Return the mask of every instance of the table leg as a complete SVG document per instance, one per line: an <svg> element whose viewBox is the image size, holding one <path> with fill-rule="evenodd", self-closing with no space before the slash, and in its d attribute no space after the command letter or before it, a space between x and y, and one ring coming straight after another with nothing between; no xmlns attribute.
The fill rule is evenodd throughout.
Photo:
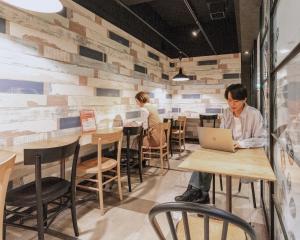
<svg viewBox="0 0 300 240"><path fill-rule="evenodd" d="M226 209L228 212L232 212L232 177L227 175L226 178Z"/></svg>

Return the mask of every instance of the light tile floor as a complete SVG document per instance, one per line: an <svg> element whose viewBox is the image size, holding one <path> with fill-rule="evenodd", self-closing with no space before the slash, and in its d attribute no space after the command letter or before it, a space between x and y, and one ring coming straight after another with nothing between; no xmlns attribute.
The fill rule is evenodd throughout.
<svg viewBox="0 0 300 240"><path fill-rule="evenodd" d="M120 203L115 187L109 192L105 193L105 202L106 212L104 216L101 216L97 201L92 201L82 204L77 207L77 215L80 232L79 239L85 240L142 240L153 240L157 238L149 223L147 213L156 204L166 202L173 201L175 196L184 192L190 177L191 173L176 169L179 163L198 146L191 144L187 144L187 151L183 153L180 160L177 154L174 154L171 163L171 169L161 177L159 168L146 168L145 170L143 183L139 183L138 177L133 178L133 184L132 193L128 193L126 176L122 179L123 185L124 200ZM256 183L257 210L253 208L250 184L243 184L242 191L238 194L238 179L233 179L233 193L235 196L233 199L233 213L252 223L258 235L258 239L263 240L268 239L263 217L263 211L260 205L259 192L259 182ZM73 231L70 211L66 210L52 223L52 228L65 234L74 235ZM26 240L37 239L37 235L35 232L9 227L7 231L7 240L12 240L19 239ZM218 181L216 181L216 207L225 209L225 193L220 191ZM45 234L45 239L54 240L55 238ZM163 219L163 227L167 224L165 219ZM223 180L225 186L225 178Z"/></svg>

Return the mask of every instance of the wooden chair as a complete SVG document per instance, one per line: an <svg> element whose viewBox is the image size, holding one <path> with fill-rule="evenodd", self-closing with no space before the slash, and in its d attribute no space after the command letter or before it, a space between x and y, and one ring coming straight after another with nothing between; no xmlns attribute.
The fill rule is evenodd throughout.
<svg viewBox="0 0 300 240"><path fill-rule="evenodd" d="M256 198L255 194L254 183L256 181L252 180L248 180L250 181L246 183L250 183L251 185L252 199L253 203L253 207L256 208ZM240 177L238 191L239 193L241 190L242 184L242 180Z"/></svg>
<svg viewBox="0 0 300 240"><path fill-rule="evenodd" d="M162 123L159 123L160 141L160 146L154 147L150 147L142 146L142 152L141 157L142 155L142 161L146 160L146 161L150 162L151 159L156 158L160 158L161 172L163 175L164 163L166 160L168 165L168 169L170 168L169 159L169 147L170 125L170 121ZM164 136L163 138L164 134L166 138L166 142L163 142Z"/></svg>
<svg viewBox="0 0 300 240"><path fill-rule="evenodd" d="M173 156L172 141L171 142L172 138L171 140L172 136L172 133L171 135L173 128L174 122L173 118L165 118L164 117L163 122L167 122L170 121L170 132L169 136L170 135L168 139L169 141L169 151L171 155L171 157Z"/></svg>
<svg viewBox="0 0 300 240"><path fill-rule="evenodd" d="M4 211L5 201L9 179L11 173L13 168L16 156L16 154L9 152L1 152L0 161L0 238L1 240L5 238L4 233L5 235L5 231L3 231L3 221Z"/></svg>
<svg viewBox="0 0 300 240"><path fill-rule="evenodd" d="M103 186L108 183L112 181L117 180L118 184L118 188L120 200L123 200L121 184L120 163L121 149L122 145L123 129L112 133L94 133L92 139L92 143L98 145L98 154L97 158L89 160L84 161L78 165L77 176L77 181L86 181L98 186L89 186L85 185L81 182L76 183L78 188L85 189L98 192L99 196L99 206L102 214L104 213L103 190ZM107 145L108 144L115 144L116 149L116 154L115 158L108 158L102 156L103 145ZM112 175L108 174L103 174L106 172L112 173ZM107 179L103 183L103 178ZM94 177L96 174L96 180Z"/></svg>
<svg viewBox="0 0 300 240"><path fill-rule="evenodd" d="M204 121L210 122L211 120L213 123L213 128L217 127L216 126L216 122L218 118L218 115L214 114L215 115L201 115L200 113L199 117L200 121L200 127L204 127ZM212 178L213 182L213 187L212 191L213 199L212 201L214 205L215 203L215 175L214 173ZM219 175L220 188L222 192L223 190L222 175Z"/></svg>
<svg viewBox="0 0 300 240"><path fill-rule="evenodd" d="M179 147L179 156L181 156L182 148L183 145L183 151L185 151L185 138L186 122L187 118L184 116L179 116L176 122L176 126L172 131L172 142L178 143Z"/></svg>
<svg viewBox="0 0 300 240"><path fill-rule="evenodd" d="M163 203L153 207L148 214L150 222L160 240L170 239L165 236L160 226L157 220L156 216L160 214L165 214L167 219L171 234L173 240L189 240L193 239L218 240L223 240L227 239L232 240L244 240L248 239L255 240L257 239L256 234L254 230L249 223L235 215L223 210L213 207L196 203L184 202L172 202L168 203ZM178 223L176 227L172 218L172 212L181 212L182 219Z"/></svg>
<svg viewBox="0 0 300 240"><path fill-rule="evenodd" d="M24 149L24 165L35 165L35 180L26 184L8 191L6 196L5 219L5 225L8 225L38 232L38 240L44 240L44 233L45 233L55 236L60 236L66 239L71 238L50 228L50 226L58 215L60 213L67 208L71 208L71 213L74 232L77 237L79 235L76 215L75 190L76 170L78 155L80 147L78 138L77 140L69 144L46 148L28 149ZM47 176L43 176L45 164L60 163L61 177ZM65 179L65 159L72 157L71 179L69 180ZM36 217L37 222L37 226L29 226L25 221Z"/></svg>

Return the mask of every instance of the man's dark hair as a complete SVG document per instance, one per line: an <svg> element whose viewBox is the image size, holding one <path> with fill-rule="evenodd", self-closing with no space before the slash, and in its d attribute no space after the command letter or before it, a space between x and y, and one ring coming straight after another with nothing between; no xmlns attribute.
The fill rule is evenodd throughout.
<svg viewBox="0 0 300 240"><path fill-rule="evenodd" d="M225 98L228 99L228 96L229 92L230 92L233 99L236 100L245 100L247 97L247 89L241 84L230 84L226 89L224 95Z"/></svg>

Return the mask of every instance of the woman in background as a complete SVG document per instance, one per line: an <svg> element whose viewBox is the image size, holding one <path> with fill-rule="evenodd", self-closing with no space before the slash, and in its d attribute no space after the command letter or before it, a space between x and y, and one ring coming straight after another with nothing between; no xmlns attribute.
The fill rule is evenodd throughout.
<svg viewBox="0 0 300 240"><path fill-rule="evenodd" d="M135 97L137 105L141 108L141 117L144 130L146 130L146 134L144 137L143 142L143 146L148 147L156 147L160 145L160 125L161 121L156 107L152 104L150 104L149 97L147 93L141 91L141 92L137 93ZM166 141L165 134L163 134L162 139L163 143Z"/></svg>

